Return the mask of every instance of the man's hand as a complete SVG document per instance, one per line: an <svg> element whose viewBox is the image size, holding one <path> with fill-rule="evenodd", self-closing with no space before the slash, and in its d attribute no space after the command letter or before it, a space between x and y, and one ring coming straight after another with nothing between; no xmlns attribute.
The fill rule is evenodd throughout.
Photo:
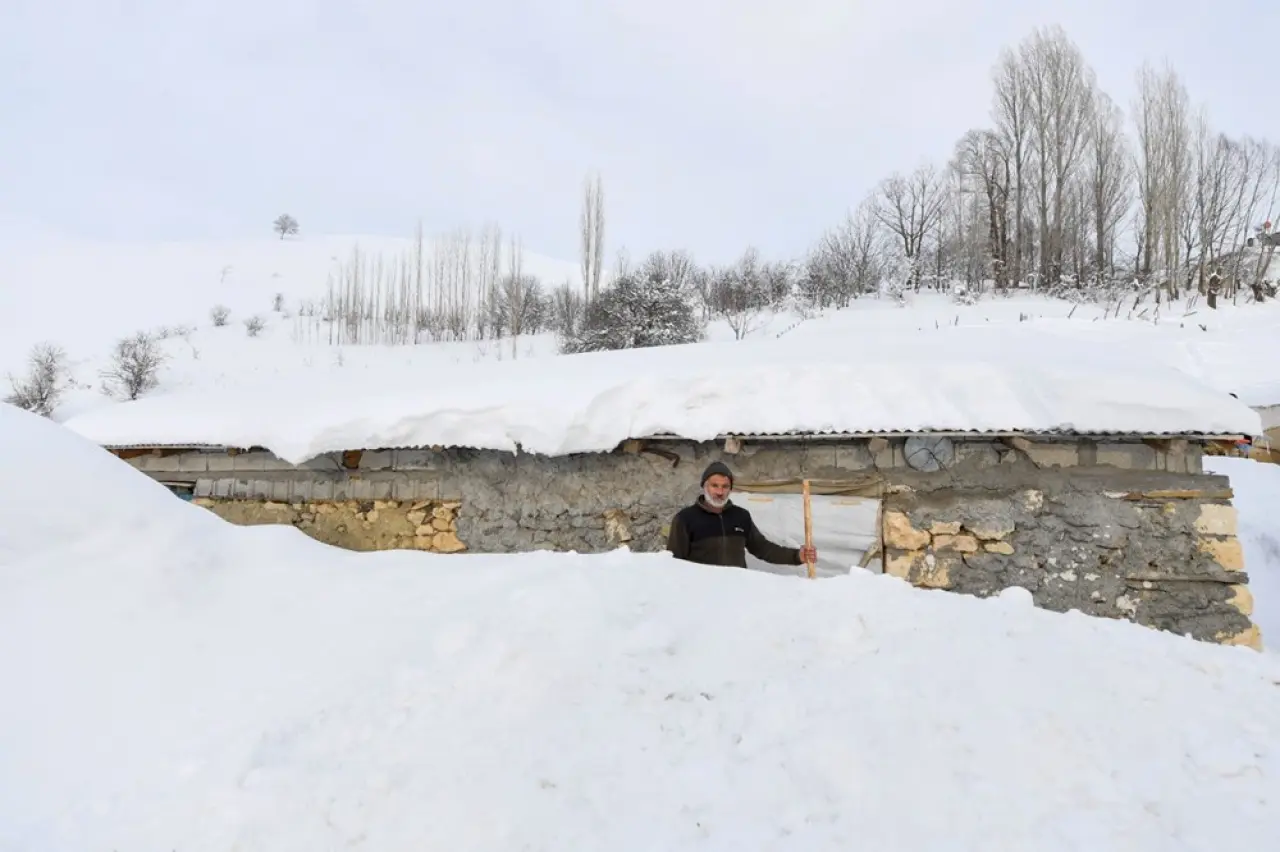
<svg viewBox="0 0 1280 852"><path fill-rule="evenodd" d="M799 556L800 564L816 564L817 560L817 552L815 547L801 546L799 549Z"/></svg>

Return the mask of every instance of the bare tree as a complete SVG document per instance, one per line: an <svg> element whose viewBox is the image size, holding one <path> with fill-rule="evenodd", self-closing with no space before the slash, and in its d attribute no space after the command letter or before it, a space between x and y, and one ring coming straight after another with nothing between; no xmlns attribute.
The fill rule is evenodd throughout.
<svg viewBox="0 0 1280 852"><path fill-rule="evenodd" d="M698 267L693 255L687 250L680 249L671 251L655 251L649 254L641 264L637 273L644 277L655 278L669 278L680 288L689 286Z"/></svg>
<svg viewBox="0 0 1280 852"><path fill-rule="evenodd" d="M580 216L580 259L585 297L589 300L598 295L603 263L605 223L603 187L601 177L597 174L587 178L584 187L583 203Z"/></svg>
<svg viewBox="0 0 1280 852"><path fill-rule="evenodd" d="M160 368L166 360L166 356L153 338L144 332L139 332L135 336L118 341L114 348L109 367L101 373L104 380L101 390L107 395L126 400L134 400L158 386Z"/></svg>
<svg viewBox="0 0 1280 852"><path fill-rule="evenodd" d="M1110 277L1115 268L1115 247L1119 225L1128 213L1132 203L1131 190L1133 176L1131 155L1124 135L1123 114L1105 93L1095 88L1088 130L1086 158L1086 181L1093 232L1093 265L1095 280L1100 282Z"/></svg>
<svg viewBox="0 0 1280 852"><path fill-rule="evenodd" d="M555 332L563 337L572 338L578 331L586 303L585 297L566 281L552 293L550 301L551 327Z"/></svg>
<svg viewBox="0 0 1280 852"><path fill-rule="evenodd" d="M1188 174L1190 170L1188 96L1185 87L1171 67L1158 71L1145 63L1138 73L1138 92L1134 112L1138 135L1137 170L1142 239L1141 275L1148 280L1156 272L1172 298L1176 296L1180 249L1179 235L1186 215Z"/></svg>
<svg viewBox="0 0 1280 852"><path fill-rule="evenodd" d="M1222 272L1228 284L1228 296L1234 297L1241 283L1254 288L1256 293L1262 277L1268 271L1264 264L1267 251L1258 251L1250 263L1246 263L1245 241L1257 234L1261 222L1272 217L1280 190L1280 148L1271 143L1246 137L1239 144L1240 169L1244 176L1241 194L1231 213L1228 232L1223 241L1225 246L1234 249Z"/></svg>
<svg viewBox="0 0 1280 852"><path fill-rule="evenodd" d="M1193 118L1191 131L1193 159L1190 208L1183 224L1183 245L1187 262L1195 258L1194 277L1197 290L1202 294L1206 292L1208 277L1212 273L1226 233L1230 228L1234 209L1243 198L1246 176L1243 170L1243 150L1225 135L1212 132L1206 111L1202 107Z"/></svg>
<svg viewBox="0 0 1280 852"><path fill-rule="evenodd" d="M819 309L834 305L846 307L851 299L876 290L883 265L884 253L881 225L875 214L874 199L868 198L854 211L848 213L842 223L824 234L806 259L799 283L801 297Z"/></svg>
<svg viewBox="0 0 1280 852"><path fill-rule="evenodd" d="M910 266L913 275L917 276L912 283L918 287L919 270L916 261L924 242L925 237L935 226L947 199L942 177L934 166L926 164L919 167L909 176L895 174L881 183L876 201L875 211L878 220L900 241L904 255L913 262Z"/></svg>
<svg viewBox="0 0 1280 852"><path fill-rule="evenodd" d="M511 335L512 359L516 359L518 339L525 327L529 308L536 297L535 293L537 285L536 279L526 278L523 272L523 251L521 241L514 237L511 241L508 272L503 282L501 296L506 308L506 320L507 328Z"/></svg>
<svg viewBox="0 0 1280 852"><path fill-rule="evenodd" d="M257 338L265 326L265 323L262 317L258 315L254 315L244 320L247 336Z"/></svg>
<svg viewBox="0 0 1280 852"><path fill-rule="evenodd" d="M1026 235L1024 226L1025 189L1030 147L1029 97L1025 71L1017 53L1009 48L1002 52L994 74L994 100L992 113L995 126L994 130L1007 171L1004 182L1006 198L1012 200L1012 212L1008 210L1008 199L1004 216L1004 237L1010 241L1002 260L1006 268L1005 280L1016 284L1022 281L1027 247ZM1012 234L1008 231L1012 222Z"/></svg>
<svg viewBox="0 0 1280 852"><path fill-rule="evenodd" d="M1094 76L1077 48L1058 26L1043 30L1037 30L1022 44L1021 55L1032 143L1032 156L1035 174L1039 243L1039 278L1042 283L1052 285L1062 276L1064 262L1065 218L1077 165L1083 154L1093 106Z"/></svg>
<svg viewBox="0 0 1280 852"><path fill-rule="evenodd" d="M791 270L787 264L766 262L761 259L757 250L752 246L731 266L709 271L707 303L712 314L725 319L737 339L742 339L756 329L761 315L771 308L775 308L787 299L792 285Z"/></svg>
<svg viewBox="0 0 1280 852"><path fill-rule="evenodd" d="M60 402L70 378L66 353L61 347L47 343L41 343L34 347L28 357L28 374L20 379L9 376L11 392L5 399L7 403L49 418Z"/></svg>
<svg viewBox="0 0 1280 852"><path fill-rule="evenodd" d="M962 179L976 196L970 215L976 226L978 215L985 219L985 250L979 255L984 258L997 289L1007 290L1016 265L1015 246L1010 234L1010 200L1013 189L1013 162L1009 155L1006 138L998 131L972 130L965 134L957 145L954 161ZM972 239L976 241L978 233L975 229Z"/></svg>
<svg viewBox="0 0 1280 852"><path fill-rule="evenodd" d="M273 228L275 232L279 234L279 237L282 241L286 235L296 235L300 229L297 220L289 214L282 214L273 221Z"/></svg>

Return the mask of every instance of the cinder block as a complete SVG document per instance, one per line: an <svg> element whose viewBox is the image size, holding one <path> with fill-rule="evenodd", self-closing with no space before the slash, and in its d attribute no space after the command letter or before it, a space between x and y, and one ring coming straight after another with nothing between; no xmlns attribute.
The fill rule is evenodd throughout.
<svg viewBox="0 0 1280 852"><path fill-rule="evenodd" d="M178 456L179 464L179 470L182 472L207 472L208 468L208 454L200 452L193 452L189 453L184 453Z"/></svg>
<svg viewBox="0 0 1280 852"><path fill-rule="evenodd" d="M206 465L209 472L231 472L234 468L234 457L223 453L210 453L206 461Z"/></svg>
<svg viewBox="0 0 1280 852"><path fill-rule="evenodd" d="M393 482L390 480L375 480L368 483L370 487L371 499L380 500L389 500L393 499Z"/></svg>
<svg viewBox="0 0 1280 852"><path fill-rule="evenodd" d="M256 472L269 471L288 471L293 470L294 466L266 452L253 452L239 454L233 457L233 471L252 471Z"/></svg>
<svg viewBox="0 0 1280 852"><path fill-rule="evenodd" d="M289 502L291 493L291 481L283 479L281 480L276 480L271 483L271 494L270 499L282 502Z"/></svg>
<svg viewBox="0 0 1280 852"><path fill-rule="evenodd" d="M334 453L327 453L308 459L295 467L298 469L307 470L317 470L331 472L343 470L340 454Z"/></svg>
<svg viewBox="0 0 1280 852"><path fill-rule="evenodd" d="M335 497L334 481L330 480L310 480L310 498L312 501L331 500Z"/></svg>
<svg viewBox="0 0 1280 852"><path fill-rule="evenodd" d="M393 452L389 450L381 451L367 451L362 453L359 464L360 470L388 470L392 468L393 464Z"/></svg>
<svg viewBox="0 0 1280 852"><path fill-rule="evenodd" d="M1059 442L1030 442L1026 450L1028 456L1032 462L1041 467L1073 467L1079 465L1079 449L1077 445Z"/></svg>
<svg viewBox="0 0 1280 852"><path fill-rule="evenodd" d="M214 496L214 484L213 480L206 478L201 478L196 480L195 486L193 491L195 497L210 497Z"/></svg>
<svg viewBox="0 0 1280 852"><path fill-rule="evenodd" d="M842 470L860 471L869 468L872 462L871 454L864 444L838 445L835 450L835 467Z"/></svg>
<svg viewBox="0 0 1280 852"><path fill-rule="evenodd" d="M292 502L305 502L313 499L312 494L313 492L311 480L300 478L289 481L289 497Z"/></svg>
<svg viewBox="0 0 1280 852"><path fill-rule="evenodd" d="M403 501L409 501L418 499L418 485L417 481L409 478L395 480L391 483L392 487L391 492L392 499Z"/></svg>
<svg viewBox="0 0 1280 852"><path fill-rule="evenodd" d="M398 449L393 451L393 467L398 470L429 470L435 467L436 454L428 450L408 449Z"/></svg>
<svg viewBox="0 0 1280 852"><path fill-rule="evenodd" d="M1114 444L1100 444L1097 453L1097 464L1106 465L1129 470L1150 470L1156 468L1156 450L1152 447L1145 444L1134 443Z"/></svg>
<svg viewBox="0 0 1280 852"><path fill-rule="evenodd" d="M832 445L819 443L810 445L804 449L804 470L809 471L818 470L835 466L837 457L836 447Z"/></svg>
<svg viewBox="0 0 1280 852"><path fill-rule="evenodd" d="M250 487L250 495L251 499L255 499L268 500L272 499L274 491L274 482L271 480L259 479L251 480Z"/></svg>
<svg viewBox="0 0 1280 852"><path fill-rule="evenodd" d="M138 456L138 469L147 472L180 472L180 455L172 455L168 456Z"/></svg>
<svg viewBox="0 0 1280 852"><path fill-rule="evenodd" d="M235 489L235 480L228 478L224 478L214 481L214 496L218 498L228 499L233 497Z"/></svg>

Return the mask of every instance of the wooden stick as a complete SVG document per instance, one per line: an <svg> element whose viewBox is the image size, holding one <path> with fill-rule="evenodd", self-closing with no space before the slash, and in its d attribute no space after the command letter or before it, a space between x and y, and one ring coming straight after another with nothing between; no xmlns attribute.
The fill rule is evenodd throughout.
<svg viewBox="0 0 1280 852"><path fill-rule="evenodd" d="M810 494L810 483L809 479L804 479L802 484L805 539L805 547L812 548L812 520ZM816 574L815 563L807 559L808 578L814 579Z"/></svg>

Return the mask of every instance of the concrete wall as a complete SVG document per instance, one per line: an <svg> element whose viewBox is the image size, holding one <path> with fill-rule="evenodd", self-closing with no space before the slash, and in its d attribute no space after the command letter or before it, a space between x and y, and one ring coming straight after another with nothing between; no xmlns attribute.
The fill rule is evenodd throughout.
<svg viewBox="0 0 1280 852"><path fill-rule="evenodd" d="M1259 646L1260 639L1248 616L1251 610L1228 480L1203 473L1201 447L1182 441L1102 441L956 440L922 464L902 439L873 439L745 442L735 447L689 442L629 442L612 453L556 457L459 449L392 450L327 455L295 468L267 453L143 455L129 461L160 480L191 483L198 502L236 523L290 523L325 542L356 549L413 548L443 552L508 552L540 549L598 551L624 544L639 552L659 550L671 515L696 496L701 469L714 458L728 462L745 490L799 490L798 478L809 477L817 488L882 498L885 569L917 585L985 596L1012 585L1026 587L1041 607L1126 619L1203 639Z"/></svg>

